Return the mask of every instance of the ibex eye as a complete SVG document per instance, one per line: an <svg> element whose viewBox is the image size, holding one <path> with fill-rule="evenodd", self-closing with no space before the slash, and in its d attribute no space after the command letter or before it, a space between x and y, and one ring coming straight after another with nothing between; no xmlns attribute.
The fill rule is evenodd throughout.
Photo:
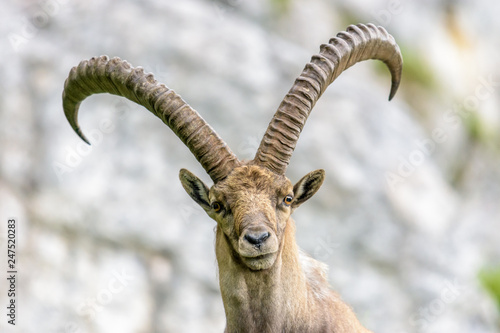
<svg viewBox="0 0 500 333"><path fill-rule="evenodd" d="M216 212L219 212L222 208L222 206L217 202L215 202L211 204L211 208Z"/></svg>
<svg viewBox="0 0 500 333"><path fill-rule="evenodd" d="M292 202L293 201L293 197L291 195L287 195L284 199L283 201L285 204L285 205L289 206Z"/></svg>

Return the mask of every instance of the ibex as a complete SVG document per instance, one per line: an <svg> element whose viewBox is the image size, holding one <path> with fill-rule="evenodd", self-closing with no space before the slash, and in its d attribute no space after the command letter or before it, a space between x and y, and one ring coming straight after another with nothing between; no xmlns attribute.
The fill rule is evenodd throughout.
<svg viewBox="0 0 500 333"><path fill-rule="evenodd" d="M295 223L290 216L292 212L316 193L324 180L324 170L318 170L308 173L294 185L284 174L300 134L315 103L328 86L346 69L358 62L369 59L378 59L386 64L392 76L392 83L389 100L395 95L401 78L402 58L398 45L383 27L359 24L348 28L320 47L320 53L313 56L279 106L267 129L253 160L241 162L209 125L176 93L154 79L153 74L145 74L142 68L132 68L128 63L117 58L109 59L105 56L83 61L71 70L64 87L63 104L65 114L72 127L83 140L89 143L79 127L77 116L80 103L88 96L98 93L109 93L125 97L145 107L167 124L192 152L214 182L210 188L188 170L180 169L180 181L191 198L202 207L209 216L217 222L215 243L220 286L226 317L226 332L335 332L370 332L361 325L354 313L329 286L324 265L300 251L295 241Z"/></svg>

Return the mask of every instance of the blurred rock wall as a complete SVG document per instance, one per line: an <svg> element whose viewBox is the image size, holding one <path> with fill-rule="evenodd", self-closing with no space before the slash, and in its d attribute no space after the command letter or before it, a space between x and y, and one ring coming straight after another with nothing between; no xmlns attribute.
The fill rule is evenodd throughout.
<svg viewBox="0 0 500 333"><path fill-rule="evenodd" d="M331 285L353 306L361 321L374 332L437 332L499 332L498 310L477 279L480 269L500 263L500 188L499 39L498 3L493 1L375 1L263 0L110 1L26 0L2 4L0 64L0 185L1 247L5 250L7 217L18 218L19 318L15 328L0 320L1 332L223 332L225 321L217 280L214 249L214 222L187 197L178 180L178 169L186 167L210 183L202 168L169 129L139 106L114 96L94 96L83 103L79 119L84 131L92 136L94 144L87 147L72 131L62 112L61 91L69 69L83 59L103 54L120 57L155 74L156 78L176 91L208 121L241 159L251 159L275 109L302 69L321 44L352 23L369 22L385 26L400 44L405 62L401 89L392 103L387 101L390 83L389 74L379 63L367 62L348 70L324 94L306 125L287 172L293 183L313 169L324 168L328 174L324 186L310 202L295 212L299 245L314 257L329 264ZM0 304L7 302L2 280L0 284Z"/></svg>

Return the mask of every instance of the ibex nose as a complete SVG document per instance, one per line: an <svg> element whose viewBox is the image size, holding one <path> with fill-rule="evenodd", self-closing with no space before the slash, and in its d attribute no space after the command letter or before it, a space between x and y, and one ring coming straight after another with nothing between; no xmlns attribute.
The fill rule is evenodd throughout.
<svg viewBox="0 0 500 333"><path fill-rule="evenodd" d="M266 231L264 232L249 232L245 234L244 238L250 243L257 246L261 245L264 241L270 237L270 233Z"/></svg>

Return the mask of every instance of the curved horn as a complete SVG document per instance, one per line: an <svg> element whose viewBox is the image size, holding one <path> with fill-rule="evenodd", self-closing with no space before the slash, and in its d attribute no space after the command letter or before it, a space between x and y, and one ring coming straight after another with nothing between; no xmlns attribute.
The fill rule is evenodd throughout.
<svg viewBox="0 0 500 333"><path fill-rule="evenodd" d="M341 32L327 44L321 45L319 54L312 57L311 61L306 65L303 71L281 103L269 125L254 159L254 163L261 165L278 174L284 174L300 134L311 111L316 102L327 87L346 69L358 62L370 59L377 59L383 61L388 67L392 76L392 85L389 100L395 95L400 82L402 67L402 56L398 46L391 35L382 27L377 27L372 24L365 25L360 24L356 26L351 25L345 32Z"/></svg>
<svg viewBox="0 0 500 333"><path fill-rule="evenodd" d="M63 106L66 117L74 130L85 142L90 143L80 129L77 117L80 104L88 96L98 93L108 93L122 96L145 107L167 124L189 149L207 172L214 182L224 179L230 171L240 164L238 160L225 143L197 112L193 109L178 95L164 85L157 82L151 74L145 74L142 68L132 68L129 63L118 58L109 59L105 55L101 57L83 61L77 66L72 68L64 86L63 97Z"/></svg>

